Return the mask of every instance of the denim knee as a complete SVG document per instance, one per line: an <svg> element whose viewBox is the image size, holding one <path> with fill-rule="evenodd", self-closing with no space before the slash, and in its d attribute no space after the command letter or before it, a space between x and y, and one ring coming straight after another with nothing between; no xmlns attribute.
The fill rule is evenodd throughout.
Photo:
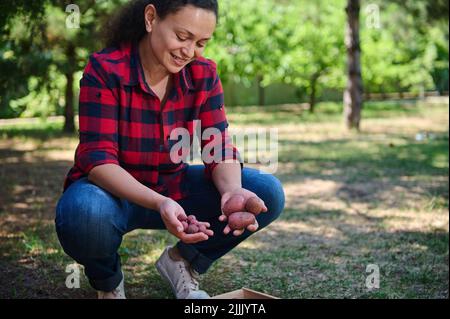
<svg viewBox="0 0 450 319"><path fill-rule="evenodd" d="M258 178L258 185L256 186L255 193L263 200L265 204L268 209L268 211L258 216L261 218L260 226L264 227L266 225L270 223L279 217L283 210L285 205L285 196L283 187L281 183L278 178L270 174L261 174Z"/></svg>
<svg viewBox="0 0 450 319"><path fill-rule="evenodd" d="M70 186L57 203L55 223L58 237L62 246L67 253L75 259L96 258L101 258L108 257L115 254L122 240L126 227L121 219L122 211L119 200L99 187L89 182L85 179L77 182Z"/></svg>

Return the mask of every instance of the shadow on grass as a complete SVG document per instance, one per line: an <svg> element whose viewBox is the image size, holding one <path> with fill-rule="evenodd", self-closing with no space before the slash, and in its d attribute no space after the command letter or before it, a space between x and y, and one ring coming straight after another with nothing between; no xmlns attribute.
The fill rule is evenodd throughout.
<svg viewBox="0 0 450 319"><path fill-rule="evenodd" d="M11 214L16 217L8 219L3 218L2 223L2 227L8 227L9 225L19 229L21 224L26 225L29 221L53 215L53 210L56 205L57 200L62 192L62 188L65 176L72 164L70 161L52 161L45 158L33 157L32 161L25 159L27 151L22 151L0 149L0 183L2 187L0 207L1 216L4 214Z"/></svg>
<svg viewBox="0 0 450 319"><path fill-rule="evenodd" d="M317 213L315 211L299 212L296 216L282 217L290 222L299 221L311 227L326 225L338 230L339 236L323 235L305 231L301 232L284 228L278 231L275 225L269 227L270 231L260 233L257 240L259 244L255 247L248 246L242 247L235 252L236 259L240 260L240 281L231 288L236 289L242 284L254 289L285 298L448 298L448 253L449 239L447 231L422 232L418 231L401 231L391 232L379 230L376 226L384 218L379 218L358 224L347 222L346 212L336 211ZM370 290L365 287L367 274L366 267L370 264L377 265L380 270L381 284L379 289Z"/></svg>
<svg viewBox="0 0 450 319"><path fill-rule="evenodd" d="M248 245L242 245L215 264L202 281L205 289L214 295L245 286L284 298L448 298L448 231L402 231L390 232L380 226L388 217L351 215L347 210L333 209L326 210L309 205L303 212L288 207L279 219L292 227L281 227L275 224L249 238ZM81 288L72 290L65 287L65 267L73 261L60 249L53 227L54 208L60 195L64 177L72 163L67 161L56 161L35 157L27 160L26 151L0 149L0 212L1 235L0 240L0 298L95 298L95 292L89 286L84 276L81 277ZM372 202L381 199L382 192L395 192L394 186L403 184L414 192L413 185L402 178L424 176L426 185L421 186L430 193L448 199L448 182L431 183L435 179L448 177L448 136L420 143L406 139L403 144L390 147L389 143L373 142L370 148L363 148L350 139L317 143L281 141L280 160L284 163L293 163L294 170L276 175L287 183L312 178L336 181L344 184L336 191L336 196L349 202ZM166 231L136 233L126 237L119 252L123 257L129 297L144 298L172 298L171 291L154 269L155 255L167 244L174 242ZM59 129L48 128L44 132L36 129L9 131L10 136L44 139L61 136ZM380 266L381 288L370 293L365 286L367 264L376 264ZM380 189L367 190L358 186L379 179L388 180Z"/></svg>
<svg viewBox="0 0 450 319"><path fill-rule="evenodd" d="M348 212L336 210L320 211L313 209L302 212L287 211L281 216L280 221L300 222L311 228L324 226L333 227L341 233L339 238L322 234L278 227L274 224L249 238L258 246L241 246L215 264L202 280L202 287L213 295L240 288L244 286L285 298L445 298L448 294L448 287L445 280L448 276L448 232L418 232L408 231L390 232L374 230L383 218L372 219L361 224L348 221ZM95 292L89 285L85 277L81 276L81 289L69 289L65 287L66 266L73 262L60 248L50 220L45 223L41 222L32 223L15 238L2 238L0 246L2 270L0 280L3 284L0 289L0 298L95 298ZM173 243L173 239L164 231L137 231L126 236L119 253L122 257L128 295L132 298L173 298L170 288L160 277L153 266L157 256L165 245ZM379 264L383 284L379 290L370 292L364 287L367 264Z"/></svg>
<svg viewBox="0 0 450 319"><path fill-rule="evenodd" d="M448 136L440 135L435 139L424 142L417 142L406 139L402 145L389 145L389 143L371 142L370 147L364 147L359 145L351 139L344 139L333 141L313 142L291 141L280 141L281 149L279 155L280 163L294 163L292 170L276 175L286 183L293 183L310 178L334 181L344 184L341 188L337 190L337 196L351 202L363 202L372 201L377 198L377 194L393 191L396 186L404 186L412 192L424 191L419 195L440 196L448 200L448 185L442 178L448 175L448 159L449 151ZM422 180L421 190L412 190L418 181L408 181L408 177L416 177L418 176L426 177L426 180ZM362 184L383 180L381 188L364 188ZM435 181L436 177L440 176L441 180Z"/></svg>
<svg viewBox="0 0 450 319"><path fill-rule="evenodd" d="M88 280L84 273L84 269L81 265L77 265L80 275L79 288L67 288L66 283L67 276L73 273L73 268L68 269L67 267L76 265L72 259L64 253L58 241L52 222L44 224L40 223L30 224L29 228L17 234L15 238L7 237L1 238L0 249L0 266L2 270L0 277L2 284L0 288L0 298L55 298L72 299L96 298L96 291L89 285ZM149 262L145 257L150 253L166 242L154 243L159 236L154 234L152 239L143 246L142 242L149 237L143 233L136 236L126 236L119 250L122 260L122 267L125 275L128 298L174 298L170 289L157 272L153 262Z"/></svg>

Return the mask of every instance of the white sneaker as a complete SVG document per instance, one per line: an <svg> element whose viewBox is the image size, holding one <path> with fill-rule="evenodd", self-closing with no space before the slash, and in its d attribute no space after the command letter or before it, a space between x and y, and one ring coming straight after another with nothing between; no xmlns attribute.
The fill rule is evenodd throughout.
<svg viewBox="0 0 450 319"><path fill-rule="evenodd" d="M177 299L207 299L211 297L204 291L199 289L199 285L196 277L200 276L195 271L190 268L187 262L183 259L176 261L170 258L169 253L170 245L164 251L157 261L156 263L156 267L161 276L169 283Z"/></svg>
<svg viewBox="0 0 450 319"><path fill-rule="evenodd" d="M121 281L117 287L112 291L108 292L102 291L98 291L98 299L126 299L124 285L124 276Z"/></svg>

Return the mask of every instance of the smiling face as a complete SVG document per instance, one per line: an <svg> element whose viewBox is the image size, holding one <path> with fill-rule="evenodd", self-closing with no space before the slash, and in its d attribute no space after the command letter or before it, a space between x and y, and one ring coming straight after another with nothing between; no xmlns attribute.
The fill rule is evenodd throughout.
<svg viewBox="0 0 450 319"><path fill-rule="evenodd" d="M167 15L162 21L157 15L153 5L148 5L145 11L145 18L148 35L143 41L149 41L149 46L151 50L153 63L157 63L171 73L177 73L186 65L202 55L206 44L212 36L216 26L216 17L214 12L189 5L184 7L175 13Z"/></svg>

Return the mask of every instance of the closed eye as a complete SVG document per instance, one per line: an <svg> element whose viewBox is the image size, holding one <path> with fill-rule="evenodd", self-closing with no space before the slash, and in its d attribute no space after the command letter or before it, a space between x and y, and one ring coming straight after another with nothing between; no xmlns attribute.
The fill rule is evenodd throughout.
<svg viewBox="0 0 450 319"><path fill-rule="evenodd" d="M177 33L177 36L178 40L182 41L186 41L188 39L180 37Z"/></svg>

